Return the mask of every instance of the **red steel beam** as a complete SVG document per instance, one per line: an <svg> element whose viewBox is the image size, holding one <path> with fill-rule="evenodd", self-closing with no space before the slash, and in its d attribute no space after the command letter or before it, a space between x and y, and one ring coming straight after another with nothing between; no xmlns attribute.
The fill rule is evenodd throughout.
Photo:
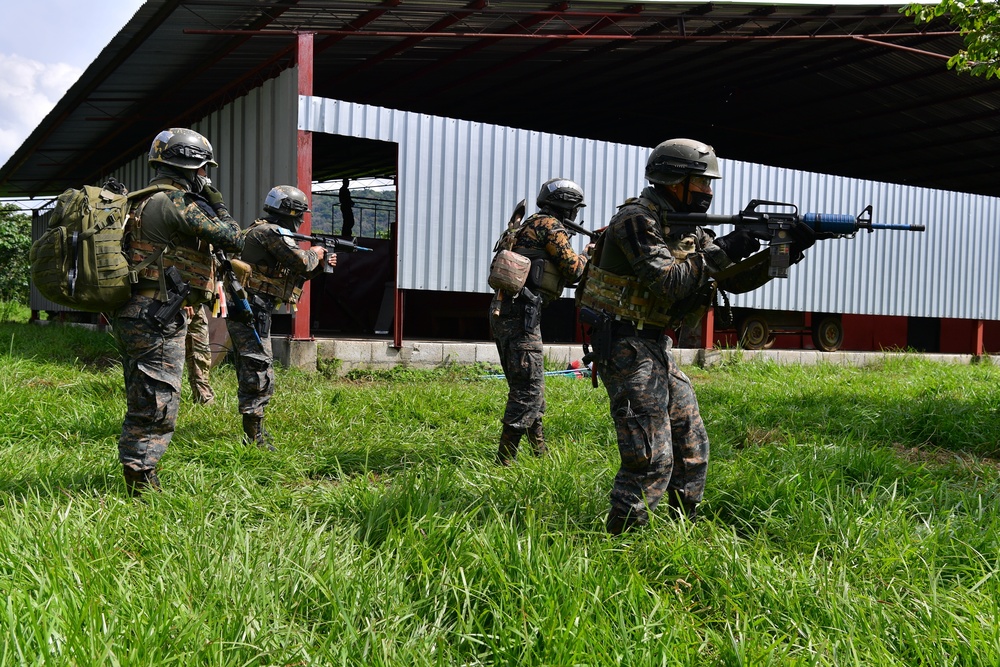
<svg viewBox="0 0 1000 667"><path fill-rule="evenodd" d="M296 60L298 67L298 95L311 96L313 91L314 61L314 39L312 34L298 34L296 42ZM298 188L309 195L311 204L313 144L312 132L304 130L297 130L297 178ZM305 281L300 298L297 311L292 312L292 340L311 340L310 323L310 281ZM306 213L300 226L300 233L308 235L311 230L311 214Z"/></svg>

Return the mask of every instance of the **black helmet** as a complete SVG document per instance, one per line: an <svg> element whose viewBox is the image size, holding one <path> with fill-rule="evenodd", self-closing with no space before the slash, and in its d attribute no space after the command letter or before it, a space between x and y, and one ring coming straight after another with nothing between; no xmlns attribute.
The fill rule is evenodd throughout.
<svg viewBox="0 0 1000 667"><path fill-rule="evenodd" d="M543 183L536 199L536 204L539 209L558 209L572 214L576 209L586 207L583 202L584 196L582 188L573 181L563 178L554 178Z"/></svg>
<svg viewBox="0 0 1000 667"><path fill-rule="evenodd" d="M295 187L287 185L280 185L271 189L265 197L263 208L264 212L286 219L300 220L303 214L310 211L307 198L304 192Z"/></svg>
<svg viewBox="0 0 1000 667"><path fill-rule="evenodd" d="M206 165L218 166L214 159L213 149L209 141L202 135L192 130L183 128L173 128L160 132L154 139L150 147L148 161L150 165L162 164L184 169L197 170Z"/></svg>
<svg viewBox="0 0 1000 667"><path fill-rule="evenodd" d="M689 176L701 176L712 179L721 178L716 155L712 147L699 141L687 139L671 139L661 143L653 149L646 163L645 178L651 183L663 185L671 185L679 183Z"/></svg>

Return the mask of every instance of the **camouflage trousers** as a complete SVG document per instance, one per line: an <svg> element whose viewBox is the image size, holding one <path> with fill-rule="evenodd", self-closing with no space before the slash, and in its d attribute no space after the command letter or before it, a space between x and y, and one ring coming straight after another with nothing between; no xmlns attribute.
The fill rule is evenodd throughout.
<svg viewBox="0 0 1000 667"><path fill-rule="evenodd" d="M119 459L124 466L136 471L149 471L154 469L168 447L174 432L178 412L185 351L186 323L184 316L179 313L175 321L163 327L149 320L145 312L154 302L148 297L136 295L112 315L111 322L114 336L122 356L127 406L119 443Z"/></svg>
<svg viewBox="0 0 1000 667"><path fill-rule="evenodd" d="M235 365L238 382L238 409L241 414L263 417L265 409L274 393L273 355L270 336L261 337L259 343L252 327L227 318L226 324L235 351Z"/></svg>
<svg viewBox="0 0 1000 667"><path fill-rule="evenodd" d="M668 490L684 504L692 507L701 501L704 492L709 454L709 442L690 380L677 366L668 348L669 339L663 337L658 340L630 336L614 339L610 359L597 361L598 371L607 391L616 432L621 462L610 496L611 506L608 522L609 531L615 532L648 522L648 512L652 512Z"/></svg>
<svg viewBox="0 0 1000 667"><path fill-rule="evenodd" d="M524 329L524 307L507 295L501 302L495 295L490 310L490 326L509 388L505 411L502 420L504 424L521 431L527 430L543 417L546 406L544 396L544 370L543 347L540 325L530 330Z"/></svg>
<svg viewBox="0 0 1000 667"><path fill-rule="evenodd" d="M208 403L214 401L214 393L209 382L209 375L212 361L208 323L208 314L206 305L194 307L194 314L188 324L187 335L185 341L185 357L189 383L191 387L193 402L198 403Z"/></svg>

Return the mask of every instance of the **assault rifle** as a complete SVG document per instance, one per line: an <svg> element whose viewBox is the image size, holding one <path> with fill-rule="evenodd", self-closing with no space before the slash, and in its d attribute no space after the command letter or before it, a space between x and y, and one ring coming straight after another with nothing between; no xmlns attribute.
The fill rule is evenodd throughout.
<svg viewBox="0 0 1000 667"><path fill-rule="evenodd" d="M236 274L230 260L223 250L217 250L215 254L218 259L223 277L223 284L226 294L229 307L228 317L250 327L258 343L263 344L254 324L255 316L249 303L246 291Z"/></svg>
<svg viewBox="0 0 1000 667"><path fill-rule="evenodd" d="M575 232L580 233L589 237L595 242L600 235L600 231L595 231L589 230L582 226L584 222L582 219L579 223L573 222L567 219L563 219L562 224L568 229Z"/></svg>
<svg viewBox="0 0 1000 667"><path fill-rule="evenodd" d="M739 214L729 216L700 213L664 213L663 218L669 225L671 234L682 231L684 226L711 226L729 224L747 229L754 237L769 242L769 275L773 277L786 278L791 259L790 246L794 239L791 231L799 222L812 230L818 240L833 238L853 238L859 230L864 229L870 233L877 229L916 231L925 231L925 225L872 224L872 206L868 205L859 215L815 213L798 214L798 207L794 204L753 199ZM759 207L777 207L785 212L760 211Z"/></svg>
<svg viewBox="0 0 1000 667"><path fill-rule="evenodd" d="M328 252L354 252L358 251L373 252L372 248L360 246L356 244L357 239L348 240L338 236L318 234L316 235L307 235L295 233L289 233L289 236L297 241L303 241L318 245L324 246ZM324 273L333 273L334 267L330 266L324 259L323 264L323 269Z"/></svg>

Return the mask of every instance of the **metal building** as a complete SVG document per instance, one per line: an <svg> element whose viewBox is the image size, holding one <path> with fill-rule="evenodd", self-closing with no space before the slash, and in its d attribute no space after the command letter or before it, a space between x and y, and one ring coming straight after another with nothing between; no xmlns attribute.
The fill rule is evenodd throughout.
<svg viewBox="0 0 1000 667"><path fill-rule="evenodd" d="M995 140L981 111L1000 101L997 82L955 79L938 60L959 38L942 25L917 31L892 8L824 6L815 10L744 4L649 3L640 7L613 2L558 8L527 1L496 8L480 2L375 2L275 5L216 0L149 0L1 171L0 195L42 196L114 174L133 186L146 180L145 151L155 131L174 124L192 126L213 140L221 167L214 176L239 220L252 220L264 192L276 183L310 184L346 176L393 176L399 189L395 237L379 245L378 267L356 265L330 294L346 295L357 277L375 267L387 278L362 296L363 306L391 325L393 343L428 330L421 317L468 322L485 309L486 273L493 241L517 199L532 198L542 180L557 174L576 179L587 191L586 225L600 227L624 198L638 193L648 148L668 136L690 136L714 143L723 157L757 157L777 166L727 159L712 212L736 213L753 197L789 202L806 211L856 213L871 202L877 221L927 225L927 234L882 232L820 243L789 278L733 300L735 306L888 318L950 320L971 325L980 352L988 323L999 319L995 286L983 278L994 274L997 185L987 169ZM322 332L327 304L305 299L288 330L294 340ZM667 78L703 102L698 110L677 105L658 83ZM561 105L528 104L533 91L562 92ZM637 91L635 105L615 104L622 90ZM687 70L713 72L704 82L683 76ZM790 77L796 82L796 99L782 97ZM953 145L975 146L955 160Z"/></svg>

